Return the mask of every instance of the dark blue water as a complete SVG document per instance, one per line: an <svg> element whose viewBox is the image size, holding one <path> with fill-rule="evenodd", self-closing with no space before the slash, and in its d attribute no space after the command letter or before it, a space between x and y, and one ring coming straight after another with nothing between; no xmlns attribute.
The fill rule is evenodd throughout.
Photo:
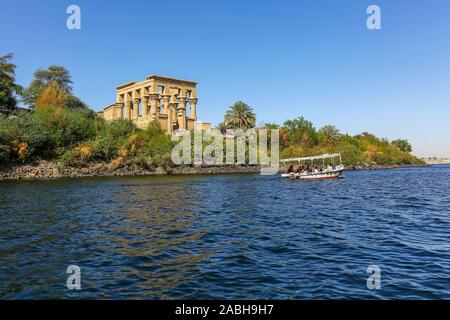
<svg viewBox="0 0 450 320"><path fill-rule="evenodd" d="M377 171L346 172L346 179L330 181L285 181L275 176L241 175L174 177L101 178L31 182L2 182L0 186L0 299L82 298L197 299L211 298L274 299L351 299L361 298L414 299L450 298L450 165L433 167ZM82 291L71 291L66 288L66 267L72 264L80 266L82 274ZM378 265L381 270L381 290L369 290L366 285L368 265Z"/></svg>

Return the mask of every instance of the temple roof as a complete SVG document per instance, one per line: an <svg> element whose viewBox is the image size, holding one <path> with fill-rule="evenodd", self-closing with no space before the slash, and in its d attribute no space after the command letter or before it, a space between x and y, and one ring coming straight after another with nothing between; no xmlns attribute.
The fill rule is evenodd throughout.
<svg viewBox="0 0 450 320"><path fill-rule="evenodd" d="M128 82L120 85L115 88L118 90L119 90L135 84L137 83L134 81L132 82Z"/></svg>
<svg viewBox="0 0 450 320"><path fill-rule="evenodd" d="M167 77L156 75L149 75L148 77L147 75L147 80L153 80L151 79L158 80L164 82L166 81L169 82L188 83L193 85L197 84L197 82L189 80L178 79L174 78Z"/></svg>

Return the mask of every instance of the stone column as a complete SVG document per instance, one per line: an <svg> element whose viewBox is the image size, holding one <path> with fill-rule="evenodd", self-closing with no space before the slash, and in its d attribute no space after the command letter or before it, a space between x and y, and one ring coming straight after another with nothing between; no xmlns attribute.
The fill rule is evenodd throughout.
<svg viewBox="0 0 450 320"><path fill-rule="evenodd" d="M143 118L147 118L148 114L148 96L143 96L142 99L142 114Z"/></svg>
<svg viewBox="0 0 450 320"><path fill-rule="evenodd" d="M116 103L116 112L118 113L116 118L120 120L123 119L123 112L124 104L122 103Z"/></svg>
<svg viewBox="0 0 450 320"><path fill-rule="evenodd" d="M190 107L190 114L189 118L195 121L196 121L196 106L198 99L196 98L191 98L189 99Z"/></svg>
<svg viewBox="0 0 450 320"><path fill-rule="evenodd" d="M151 112L151 116L152 120L153 120L157 119L158 113L159 113L157 109L158 109L159 95L158 93L151 93L150 96Z"/></svg>
<svg viewBox="0 0 450 320"><path fill-rule="evenodd" d="M127 120L131 120L132 113L131 109L132 111L132 102L130 101L126 101L126 118Z"/></svg>
<svg viewBox="0 0 450 320"><path fill-rule="evenodd" d="M172 126L178 122L177 119L176 111L178 103L176 98L175 95L171 95L169 105L169 109L168 113L170 113L171 120L172 122Z"/></svg>
<svg viewBox="0 0 450 320"><path fill-rule="evenodd" d="M156 109L156 113L157 117L159 116L160 112L160 95L158 94L156 98L156 104L155 102Z"/></svg>
<svg viewBox="0 0 450 320"><path fill-rule="evenodd" d="M178 118L179 128L186 129L187 129L186 116L186 97L184 96L179 96L178 99L178 112L177 116Z"/></svg>
<svg viewBox="0 0 450 320"><path fill-rule="evenodd" d="M162 110L164 114L168 114L169 109L170 95L168 94L163 94L162 97Z"/></svg>
<svg viewBox="0 0 450 320"><path fill-rule="evenodd" d="M138 120L139 116L139 105L140 99L136 98L134 99L133 100L133 118L134 120Z"/></svg>
<svg viewBox="0 0 450 320"><path fill-rule="evenodd" d="M171 112L169 112L169 107L170 95L166 94L163 94L162 97L163 107L163 111L167 116L167 131L170 135L172 133L173 129L172 121Z"/></svg>

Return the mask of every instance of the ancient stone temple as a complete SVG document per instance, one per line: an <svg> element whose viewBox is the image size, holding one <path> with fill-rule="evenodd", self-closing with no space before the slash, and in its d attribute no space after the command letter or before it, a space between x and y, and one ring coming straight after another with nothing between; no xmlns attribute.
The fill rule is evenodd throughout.
<svg viewBox="0 0 450 320"><path fill-rule="evenodd" d="M161 127L169 133L177 129L194 130L192 129L205 130L210 129L210 123L197 123L197 103L198 99L196 89L196 82L153 75L149 75L146 80L139 82L129 82L121 85L116 88L116 103L112 104L108 106L98 113L100 116L109 121L121 119L131 119L138 128L145 128L152 121L158 121Z"/></svg>

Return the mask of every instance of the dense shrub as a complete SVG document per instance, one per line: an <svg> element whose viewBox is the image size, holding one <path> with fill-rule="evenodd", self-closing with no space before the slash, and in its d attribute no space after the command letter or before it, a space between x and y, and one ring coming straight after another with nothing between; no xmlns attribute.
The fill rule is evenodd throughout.
<svg viewBox="0 0 450 320"><path fill-rule="evenodd" d="M45 107L49 105L59 108L61 108L65 106L68 97L68 93L62 88L58 87L58 84L53 80L47 87L45 87L37 98L35 102L35 107L38 108Z"/></svg>
<svg viewBox="0 0 450 320"><path fill-rule="evenodd" d="M171 140L171 137L162 130L157 122L151 122L146 130L140 130L136 131L127 138L120 147L118 155L120 160L124 163L132 163L146 167L162 166L164 167L170 164L171 151L174 144Z"/></svg>
<svg viewBox="0 0 450 320"><path fill-rule="evenodd" d="M1 127L2 119L1 114L0 117L0 164L7 163L5 162L9 159L10 153L9 141L7 140Z"/></svg>
<svg viewBox="0 0 450 320"><path fill-rule="evenodd" d="M99 128L94 138L82 142L65 152L60 159L63 165L72 166L84 166L94 162L102 162L109 163L114 168L130 164L135 164L143 167L168 166L170 163L170 157L173 144L170 137L160 128L158 123L154 122L150 123L146 130L137 129L130 121L121 120L108 123L103 123Z"/></svg>
<svg viewBox="0 0 450 320"><path fill-rule="evenodd" d="M62 164L68 166L84 166L98 162L107 163L114 168L133 164L149 168L160 166L166 167L171 165L171 152L176 142L171 142L171 137L162 130L157 122L151 122L146 130L137 129L131 121L123 120L107 122L100 118L91 110L83 108L70 109L63 107L44 106L37 108L32 113L22 113L8 117L0 115L0 162L23 163L42 158L58 160ZM337 128L329 125L316 132L312 123L302 118L286 121L284 128L280 128L280 158L302 157L326 153L341 152L344 164L418 164L422 162L408 152L410 146L404 141L389 142L385 139L380 139L369 133L364 133L356 136L342 135ZM224 143L222 154L226 155L226 147ZM203 142L204 149L210 142ZM246 148L246 158L248 161L248 148Z"/></svg>
<svg viewBox="0 0 450 320"><path fill-rule="evenodd" d="M316 132L314 127L311 122L301 117L296 119L286 121L280 131L280 142L281 158L302 157L325 153L333 153L338 152L342 154L342 158L345 164L371 164L373 163L385 165L406 164L421 164L424 162L410 153L412 150L411 146L407 140L395 140L391 142L385 139L380 139L372 134L365 132L359 135L353 137L349 135L342 135L336 127L328 125Z"/></svg>
<svg viewBox="0 0 450 320"><path fill-rule="evenodd" d="M137 130L131 121L121 120L105 124L98 132L97 135L90 145L93 150L93 159L103 161L109 161L118 156L118 152L121 146L126 140L129 136L133 134Z"/></svg>
<svg viewBox="0 0 450 320"><path fill-rule="evenodd" d="M0 118L0 160L18 162L24 163L35 157L48 157L52 152L51 146L47 143L50 139L49 133L43 125L37 120L33 114L24 113L17 116L8 117L2 116Z"/></svg>
<svg viewBox="0 0 450 320"><path fill-rule="evenodd" d="M66 149L74 147L79 143L95 137L98 129L99 129L104 125L103 120L98 118L93 111L86 109L80 109L70 110L66 108L47 107L37 108L33 115L39 124L44 127L51 137L48 142L53 147L58 154L62 153Z"/></svg>

